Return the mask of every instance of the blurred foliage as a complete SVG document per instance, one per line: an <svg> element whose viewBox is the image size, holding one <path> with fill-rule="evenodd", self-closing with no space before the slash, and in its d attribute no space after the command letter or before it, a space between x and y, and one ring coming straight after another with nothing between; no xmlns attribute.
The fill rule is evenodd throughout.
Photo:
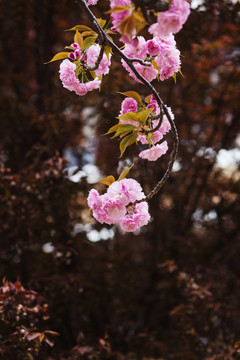
<svg viewBox="0 0 240 360"><path fill-rule="evenodd" d="M0 181L0 271L3 282L0 292L0 358L7 359L77 360L81 359L144 360L221 360L240 359L239 311L240 287L239 163L222 169L217 164L218 151L239 149L240 50L240 4L229 1L206 0L192 12L191 17L177 37L178 46L182 54L182 67L184 78L178 76L176 86L172 79L156 85L166 103L173 108L180 136L178 164L161 193L149 202L153 221L138 234L122 234L114 227L114 236L109 227L95 223L89 212L86 202L87 193L92 186L85 170L87 164L95 162L100 169L102 177L112 174L117 178L130 159L136 163L130 174L142 183L146 193L155 185L166 167L167 157L156 164L149 164L137 158L134 149L127 149L124 160L118 165L119 155L118 142L101 135L116 123L122 96L116 92L134 90L146 96L144 88L130 79L117 58L113 59L111 75L105 77L102 90L81 98L63 89L58 78L58 63L43 65L72 41L70 33L63 30L81 23L88 24L86 18L73 1L2 0L0 7L1 28L0 57L1 70ZM107 2L101 0L94 10L99 18L107 9ZM109 240L90 241L93 235ZM76 182L70 180L80 174L81 180ZM98 189L103 190L105 185L97 184Z"/></svg>

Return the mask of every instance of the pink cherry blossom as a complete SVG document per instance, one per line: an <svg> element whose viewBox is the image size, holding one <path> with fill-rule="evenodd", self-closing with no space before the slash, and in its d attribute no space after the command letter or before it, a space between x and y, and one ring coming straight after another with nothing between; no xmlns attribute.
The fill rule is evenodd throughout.
<svg viewBox="0 0 240 360"><path fill-rule="evenodd" d="M149 31L151 34L161 36L166 36L170 34L170 33L174 33L174 34L180 31L183 25L186 21L190 13L190 4L185 0L173 0L170 8L168 11L162 12L158 15L157 21L158 22L150 26Z"/></svg>
<svg viewBox="0 0 240 360"><path fill-rule="evenodd" d="M60 65L60 69L59 71L61 80L64 88L68 89L70 91L75 91L75 89L77 86L79 82L75 74L76 64L73 63L67 59L64 59Z"/></svg>
<svg viewBox="0 0 240 360"><path fill-rule="evenodd" d="M100 51L100 46L97 44L89 47L87 53L87 66L91 68L92 67L94 67L98 58ZM98 69L95 70L95 74L98 76L105 75L109 73L109 67L111 63L110 61L111 55L110 53L109 56L109 60L106 54L104 54L102 59L100 62Z"/></svg>
<svg viewBox="0 0 240 360"><path fill-rule="evenodd" d="M79 50L80 48L78 43L72 43L71 46L73 49L74 50Z"/></svg>
<svg viewBox="0 0 240 360"><path fill-rule="evenodd" d="M121 111L120 113L121 115L126 113L129 112L134 112L134 113L136 112L138 108L138 104L136 100L132 98L128 97L124 99L121 105Z"/></svg>
<svg viewBox="0 0 240 360"><path fill-rule="evenodd" d="M125 10L111 13L111 17L112 23L113 25L112 30L116 30L121 33L119 26L125 18L131 15L132 10L131 9L127 9ZM111 9L112 9L117 6L122 6L124 7L131 6L131 0L110 0L110 5ZM126 43L130 42L132 38L136 33L136 31L134 28L132 34L125 34L120 40Z"/></svg>
<svg viewBox="0 0 240 360"><path fill-rule="evenodd" d="M62 82L64 88L68 89L70 91L74 91L77 95L82 96L86 94L89 91L99 88L101 82L97 76L94 80L84 83L80 83L75 74L76 64L73 63L67 59L65 59L60 65L60 78Z"/></svg>
<svg viewBox="0 0 240 360"><path fill-rule="evenodd" d="M161 47L157 40L158 39L153 38L153 39L147 41L147 51L149 55L154 56L158 55L161 49Z"/></svg>
<svg viewBox="0 0 240 360"><path fill-rule="evenodd" d="M141 202L130 208L129 211L122 220L121 219L120 225L122 229L123 230L127 232L131 232L135 231L148 223L150 219L150 215L148 210L148 206L147 202Z"/></svg>
<svg viewBox="0 0 240 360"><path fill-rule="evenodd" d="M99 0L88 0L87 3L88 7L90 5L96 5L98 1Z"/></svg>
<svg viewBox="0 0 240 360"><path fill-rule="evenodd" d="M74 61L75 59L76 61L76 57L75 52L71 52L70 54L69 52L68 58Z"/></svg>
<svg viewBox="0 0 240 360"><path fill-rule="evenodd" d="M157 78L158 71L152 66L154 65L148 66L144 66L138 63L135 62L133 63L136 69L139 73L141 75L148 81L150 82ZM140 83L142 82L141 80L137 78L137 77L124 60L121 60L123 67L128 71L130 76L136 81Z"/></svg>
<svg viewBox="0 0 240 360"><path fill-rule="evenodd" d="M141 200L144 196L144 194L140 185L136 180L132 179L124 179L120 181L116 181L110 185L107 191L107 192L111 197L120 199L120 200L124 205L128 205L131 202L133 202L137 200Z"/></svg>
<svg viewBox="0 0 240 360"><path fill-rule="evenodd" d="M109 194L105 194L103 195L104 201L103 209L106 213L106 218L109 224L110 223L115 223L122 219L126 212L126 206L121 203L120 199L114 199L109 196Z"/></svg>
<svg viewBox="0 0 240 360"><path fill-rule="evenodd" d="M150 161L155 161L167 152L168 148L167 141L165 141L161 144L159 144L154 146L149 149L143 151L139 153L139 157L143 158L141 159L146 159Z"/></svg>
<svg viewBox="0 0 240 360"><path fill-rule="evenodd" d="M89 193L87 201L89 206L92 210L94 218L101 223L114 224L119 224L124 231L135 231L140 227L147 224L150 218L148 210L148 205L145 201L137 204L128 206L131 203L133 203L137 200L143 200L144 194L140 185L135 179L124 179L119 181L116 181L110 185L107 191L104 195L99 195L98 191L92 189Z"/></svg>
<svg viewBox="0 0 240 360"><path fill-rule="evenodd" d="M147 56L147 43L143 36L139 36L134 38L133 38L130 43L126 44L124 49L123 52L126 55L131 58L138 58L144 61Z"/></svg>

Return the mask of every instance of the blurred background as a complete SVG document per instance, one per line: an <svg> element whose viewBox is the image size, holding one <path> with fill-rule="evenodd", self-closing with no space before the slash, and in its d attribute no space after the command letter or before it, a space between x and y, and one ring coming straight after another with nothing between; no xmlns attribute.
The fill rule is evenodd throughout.
<svg viewBox="0 0 240 360"><path fill-rule="evenodd" d="M178 74L176 85L172 79L155 84L166 104L172 108L180 136L179 153L169 180L159 194L150 201L151 223L135 233L122 233L116 227L96 223L89 211L86 201L88 192L93 186L103 192L105 185L97 184L101 178L111 174L117 177L121 170L134 160L136 164L129 174L141 183L146 194L158 181L166 169L169 154L154 164L138 160L136 150L129 148L119 164L119 142L103 135L116 121L123 97L115 92L134 90L148 96L146 89L129 78L117 57L113 57L110 75L104 77L102 89L81 98L63 88L59 79L59 62L44 65L53 55L72 43L73 33L64 31L78 24L89 24L83 12L74 1L2 0L0 6L1 41L0 46L1 83L0 160L0 272L2 282L0 290L0 357L5 360L43 359L48 360L108 359L117 360L198 360L240 359L240 203L239 199L240 181L240 105L240 5L238 1L193 0L190 18L176 38L182 57L182 70L184 77ZM102 0L93 9L97 17L107 18L108 1Z"/></svg>

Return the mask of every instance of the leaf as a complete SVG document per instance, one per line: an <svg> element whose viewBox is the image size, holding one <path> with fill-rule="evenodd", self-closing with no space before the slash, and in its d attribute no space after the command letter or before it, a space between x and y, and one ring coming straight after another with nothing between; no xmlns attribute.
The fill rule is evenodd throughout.
<svg viewBox="0 0 240 360"><path fill-rule="evenodd" d="M69 52L61 52L59 53L58 53L49 61L44 64L47 64L54 61L68 58Z"/></svg>
<svg viewBox="0 0 240 360"><path fill-rule="evenodd" d="M154 69L158 70L159 73L160 69L160 68L157 64L154 58L152 61L152 63L154 67Z"/></svg>
<svg viewBox="0 0 240 360"><path fill-rule="evenodd" d="M130 97L137 101L139 103L143 105L143 104L140 94L136 93L138 92L132 91L128 91L123 93L122 92L118 92L121 94L125 96Z"/></svg>
<svg viewBox="0 0 240 360"><path fill-rule="evenodd" d="M78 31L76 30L81 31L92 31L92 30L91 28L84 25L77 25L72 28L65 30L68 31Z"/></svg>
<svg viewBox="0 0 240 360"><path fill-rule="evenodd" d="M126 135L128 133L133 131L134 129L135 131L135 126L126 124L123 124L122 126L118 128L114 136L111 137L111 139L112 139L120 135L120 139L122 137L121 134L125 134Z"/></svg>
<svg viewBox="0 0 240 360"><path fill-rule="evenodd" d="M117 129L123 124L119 123L115 125L110 128L107 133L103 134L105 135L109 134L115 131L117 131Z"/></svg>
<svg viewBox="0 0 240 360"><path fill-rule="evenodd" d="M106 20L99 18L97 18L97 20L100 26L103 28L106 23Z"/></svg>
<svg viewBox="0 0 240 360"><path fill-rule="evenodd" d="M182 72L180 66L178 70L182 77L184 77L183 73Z"/></svg>
<svg viewBox="0 0 240 360"><path fill-rule="evenodd" d="M44 332L42 332L39 337L40 342L42 342L44 340L45 336Z"/></svg>
<svg viewBox="0 0 240 360"><path fill-rule="evenodd" d="M133 17L131 16L127 16L121 23L119 27L121 31L122 35L128 34L128 35L132 36L135 29L135 22Z"/></svg>
<svg viewBox="0 0 240 360"><path fill-rule="evenodd" d="M143 16L142 12L134 12L133 14L134 18L142 23L145 23L146 25L146 22Z"/></svg>
<svg viewBox="0 0 240 360"><path fill-rule="evenodd" d="M126 131L132 131L136 128L135 127L134 125L127 124L125 124L123 125L117 129L117 133L119 134Z"/></svg>
<svg viewBox="0 0 240 360"><path fill-rule="evenodd" d="M133 112L130 112L123 114L120 116L118 118L125 121L139 121L137 114Z"/></svg>
<svg viewBox="0 0 240 360"><path fill-rule="evenodd" d="M83 38L81 34L80 34L78 30L77 30L75 35L74 38L74 42L78 44L80 47L81 49L83 46Z"/></svg>
<svg viewBox="0 0 240 360"><path fill-rule="evenodd" d="M138 113L138 116L141 122L141 123L145 124L146 122L146 121L151 113L154 109L155 108L148 108L150 109L146 109Z"/></svg>
<svg viewBox="0 0 240 360"><path fill-rule="evenodd" d="M104 51L108 59L109 59L109 55L111 52L111 48L108 44L106 47L105 45L105 51Z"/></svg>
<svg viewBox="0 0 240 360"><path fill-rule="evenodd" d="M176 85L176 71L172 76L174 80L174 81Z"/></svg>
<svg viewBox="0 0 240 360"><path fill-rule="evenodd" d="M100 180L100 183L104 184L108 186L109 186L114 182L116 181L114 177L115 176L109 175L111 176L107 176L107 177Z"/></svg>
<svg viewBox="0 0 240 360"><path fill-rule="evenodd" d="M129 7L128 6L124 6L118 5L114 7L106 12L105 12L106 14L111 13L115 13L124 11L129 10Z"/></svg>
<svg viewBox="0 0 240 360"><path fill-rule="evenodd" d="M136 142L136 141L138 134L139 133L135 132L132 135L132 133L128 135L124 138L123 139L120 144L120 152L121 152L120 156L121 158L124 153L127 147L131 145L135 142Z"/></svg>
<svg viewBox="0 0 240 360"><path fill-rule="evenodd" d="M127 176L128 173L134 165L134 163L128 168L123 170L120 175L118 179L118 181L122 180L123 179Z"/></svg>
<svg viewBox="0 0 240 360"><path fill-rule="evenodd" d="M93 35L97 33L93 31L84 31L84 33L83 31L81 35L84 36L82 37Z"/></svg>
<svg viewBox="0 0 240 360"><path fill-rule="evenodd" d="M151 95L147 95L149 96L145 97L145 102L149 104L150 103L150 99Z"/></svg>
<svg viewBox="0 0 240 360"><path fill-rule="evenodd" d="M90 36L84 39L86 40L83 41L83 45L82 49L86 49L95 43L96 37L97 36Z"/></svg>

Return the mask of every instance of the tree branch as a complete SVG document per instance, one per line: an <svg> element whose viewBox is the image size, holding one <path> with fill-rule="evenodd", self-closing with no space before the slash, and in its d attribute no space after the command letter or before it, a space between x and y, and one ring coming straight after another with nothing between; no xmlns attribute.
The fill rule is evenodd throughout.
<svg viewBox="0 0 240 360"><path fill-rule="evenodd" d="M167 108L156 90L151 83L146 80L137 70L133 64L136 60L131 59L123 53L120 49L112 40L108 38L102 27L99 24L95 16L92 12L87 5L86 0L76 0L79 6L83 5L91 22L94 24L95 28L101 39L103 44L108 44L114 51L117 54L124 60L136 76L154 96L159 106L160 110L160 120L158 126L153 129L147 131L148 133L156 131L161 126L163 118L163 112L167 118L171 125L171 128L173 132L174 142L173 149L171 153L171 157L166 170L162 178L151 192L143 199L134 203L137 203L150 200L161 188L165 183L170 175L174 163L176 159L178 149L179 141L177 129L174 121L171 117L169 113Z"/></svg>

